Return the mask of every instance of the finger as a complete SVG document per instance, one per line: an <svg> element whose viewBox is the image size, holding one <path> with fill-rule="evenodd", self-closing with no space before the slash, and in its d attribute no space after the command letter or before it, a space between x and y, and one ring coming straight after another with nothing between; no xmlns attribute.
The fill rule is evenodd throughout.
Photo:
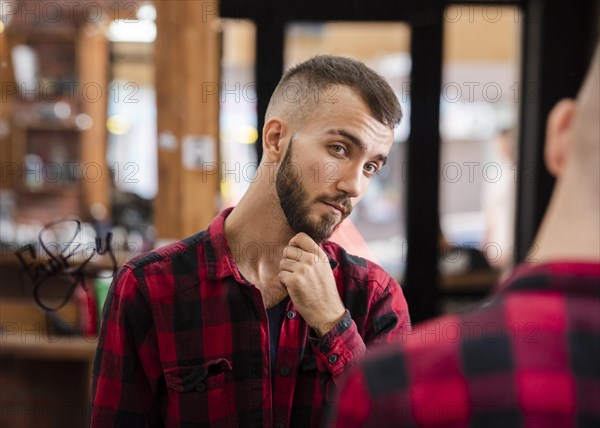
<svg viewBox="0 0 600 428"><path fill-rule="evenodd" d="M290 284L291 286L294 275L294 274L290 272L281 270L278 275L279 282L287 289Z"/></svg>
<svg viewBox="0 0 600 428"><path fill-rule="evenodd" d="M295 272L295 268L297 267L299 262L294 260L286 259L282 259L280 262L279 266L279 270L282 271L291 272L291 273Z"/></svg>
<svg viewBox="0 0 600 428"><path fill-rule="evenodd" d="M300 261L302 257L302 249L295 246L291 246L289 245L284 248L283 253L283 259L293 260L296 261Z"/></svg>
<svg viewBox="0 0 600 428"><path fill-rule="evenodd" d="M310 257L312 257L314 261L328 261L327 255L310 236L305 233L301 232L296 235L290 240L288 245L292 247L301 248L304 252L309 253Z"/></svg>
<svg viewBox="0 0 600 428"><path fill-rule="evenodd" d="M287 245L299 248L306 252L315 253L319 248L315 242L310 236L303 232L301 232L292 237L292 238Z"/></svg>
<svg viewBox="0 0 600 428"><path fill-rule="evenodd" d="M290 246L301 248L304 252L303 257L308 260L309 257L316 262L321 261L327 261L327 256L325 253L311 237L305 233L301 232L296 235L290 240L289 245Z"/></svg>

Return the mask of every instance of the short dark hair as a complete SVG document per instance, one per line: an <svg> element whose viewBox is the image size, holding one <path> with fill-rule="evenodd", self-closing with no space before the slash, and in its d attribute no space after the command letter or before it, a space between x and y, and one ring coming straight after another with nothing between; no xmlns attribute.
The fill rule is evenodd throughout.
<svg viewBox="0 0 600 428"><path fill-rule="evenodd" d="M318 100L313 94L319 94L331 86L336 85L348 86L358 94L368 106L373 117L381 123L393 129L402 120L402 111L397 98L391 87L385 79L363 63L350 58L330 55L318 55L289 69L281 78L270 100L266 115L267 119L276 112L285 116L286 111L292 115L289 119L299 122L303 121L309 111L312 111L311 101ZM289 112L287 106L293 106L293 112Z"/></svg>

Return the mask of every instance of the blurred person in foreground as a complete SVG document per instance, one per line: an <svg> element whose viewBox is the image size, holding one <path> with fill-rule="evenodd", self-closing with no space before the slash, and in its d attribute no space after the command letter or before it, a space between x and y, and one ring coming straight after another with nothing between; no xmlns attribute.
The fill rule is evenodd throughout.
<svg viewBox="0 0 600 428"><path fill-rule="evenodd" d="M406 303L398 283L373 262L351 255L328 239L365 193L372 177L383 167L393 143L393 130L402 117L399 103L388 83L364 64L344 57L317 56L285 72L270 101L263 130L263 157L252 185L236 207L224 210L203 232L146 254L125 264L114 279L104 309L102 325L94 367L89 425L95 427L307 427L319 425L324 408L332 401L334 385L346 368L364 355L367 346L397 340L409 323Z"/></svg>
<svg viewBox="0 0 600 428"><path fill-rule="evenodd" d="M561 100L548 117L545 150L545 160L548 170L557 177L557 183L549 206L535 240L539 250L536 254L536 262L520 265L502 285L499 293L473 312L438 318L419 325L400 342L376 351L351 370L340 389L333 415L333 426L342 428L363 427L528 427L559 428L600 426L600 134L599 129L600 66L599 49L596 45L595 56L577 100Z"/></svg>

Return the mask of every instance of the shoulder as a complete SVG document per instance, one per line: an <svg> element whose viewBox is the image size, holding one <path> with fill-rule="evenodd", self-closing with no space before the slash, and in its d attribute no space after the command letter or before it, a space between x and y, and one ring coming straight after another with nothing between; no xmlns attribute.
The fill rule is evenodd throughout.
<svg viewBox="0 0 600 428"><path fill-rule="evenodd" d="M480 309L459 314L446 315L422 323L403 333L399 340L372 353L366 357L361 369L373 381L369 383L370 388L378 389L378 383L392 384L393 388L408 389L421 391L419 397L425 400L438 396L439 388L448 388L448 396L459 396L466 393L467 385L474 376L485 375L479 372L489 366L489 376L496 372L509 374L509 367L513 358L510 352L510 332L504 322L502 299L494 299L491 303Z"/></svg>
<svg viewBox="0 0 600 428"><path fill-rule="evenodd" d="M390 275L379 265L369 260L349 253L342 247L338 244L331 241L325 241L321 246L331 259L335 260L344 277L352 279L364 285L370 284L383 288L387 287L391 279Z"/></svg>
<svg viewBox="0 0 600 428"><path fill-rule="evenodd" d="M205 260L205 251L203 243L206 231L202 231L185 239L166 245L138 256L125 263L116 276L114 281L127 289L129 283L135 283L135 288L139 288L149 301L166 297L182 291L182 287L190 287L198 284L198 279L203 270L200 260ZM176 281L176 277L180 279Z"/></svg>
<svg viewBox="0 0 600 428"><path fill-rule="evenodd" d="M202 231L187 238L158 248L140 255L126 262L123 266L132 270L132 271L163 266L163 265L172 263L173 259L189 257L190 253L200 250L203 251L202 242L206 231Z"/></svg>
<svg viewBox="0 0 600 428"><path fill-rule="evenodd" d="M399 340L373 351L360 363L351 369L344 391L347 397L362 396L362 401L369 402L369 411L363 418L378 422L375 426L390 426L388 421L405 419L407 426L437 426L442 415L446 426L467 426L473 414L480 413L478 421L484 426L503 417L506 426L513 426L516 422L510 418L518 417L516 403L512 401L520 385L514 383L514 372L519 356L515 349L520 348L521 355L527 349L525 345L529 338L518 334L507 315L510 297L501 294L487 301L477 309L460 314L446 315L419 324L411 331L404 331ZM541 344L536 339L529 347L534 351L532 355L543 353L543 360L549 362L550 352L540 351ZM350 415L354 408L344 411ZM352 405L359 408L360 401ZM498 403L504 403L504 408L499 407ZM380 415L385 415L386 419L381 419Z"/></svg>

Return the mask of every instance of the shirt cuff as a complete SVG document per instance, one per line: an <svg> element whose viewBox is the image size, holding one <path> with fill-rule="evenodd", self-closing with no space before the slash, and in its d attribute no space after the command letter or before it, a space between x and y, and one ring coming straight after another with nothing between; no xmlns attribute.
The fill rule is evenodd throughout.
<svg viewBox="0 0 600 428"><path fill-rule="evenodd" d="M359 334L356 325L351 317L350 312L346 309L344 315L337 325L319 339L312 329L309 338L316 356L318 371L330 372L335 379L344 372L345 367L353 363L365 354L366 347L363 340Z"/></svg>

